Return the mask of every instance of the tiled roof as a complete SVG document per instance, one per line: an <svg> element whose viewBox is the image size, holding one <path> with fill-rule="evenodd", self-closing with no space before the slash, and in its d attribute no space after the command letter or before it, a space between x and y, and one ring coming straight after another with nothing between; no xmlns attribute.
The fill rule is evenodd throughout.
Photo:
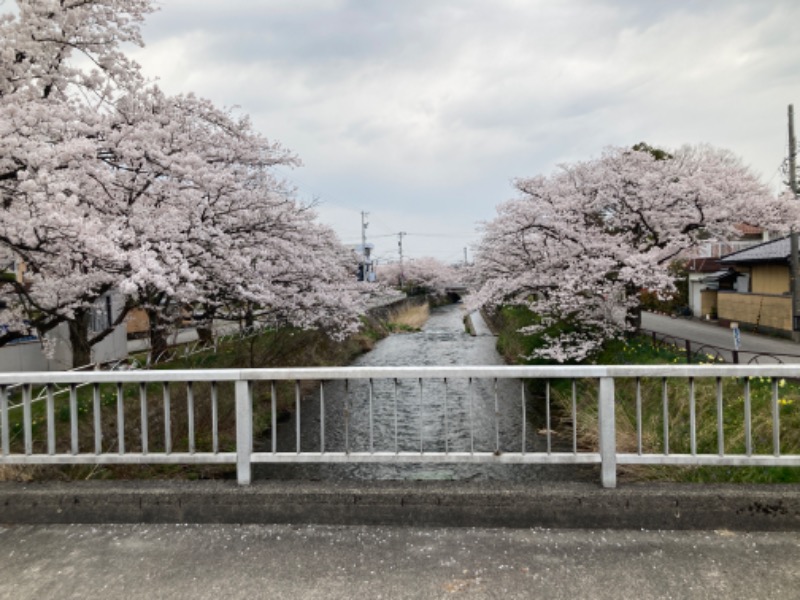
<svg viewBox="0 0 800 600"><path fill-rule="evenodd" d="M763 233L763 228L745 223L741 223L734 226L739 231L741 235L759 235Z"/></svg>
<svg viewBox="0 0 800 600"><path fill-rule="evenodd" d="M720 264L740 264L766 262L788 263L790 252L790 241L788 235L787 237L771 241L724 256L720 260Z"/></svg>

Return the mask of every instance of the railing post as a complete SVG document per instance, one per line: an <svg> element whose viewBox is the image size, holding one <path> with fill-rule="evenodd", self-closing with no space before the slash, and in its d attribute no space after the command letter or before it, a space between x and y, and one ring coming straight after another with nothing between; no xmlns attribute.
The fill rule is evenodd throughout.
<svg viewBox="0 0 800 600"><path fill-rule="evenodd" d="M615 383L613 377L601 377L599 381L598 416L599 440L601 460L601 483L604 488L616 488L616 444L615 421Z"/></svg>
<svg viewBox="0 0 800 600"><path fill-rule="evenodd" d="M251 460L253 432L252 419L252 403L250 399L250 383L246 381L235 381L236 423L237 476L238 485L249 485L251 481Z"/></svg>

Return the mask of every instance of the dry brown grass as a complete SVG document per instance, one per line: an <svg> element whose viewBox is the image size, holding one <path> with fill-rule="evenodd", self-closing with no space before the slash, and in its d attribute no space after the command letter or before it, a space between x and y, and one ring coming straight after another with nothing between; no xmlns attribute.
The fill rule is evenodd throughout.
<svg viewBox="0 0 800 600"><path fill-rule="evenodd" d="M430 317L430 306L426 303L418 306L405 307L395 312L390 315L390 325L394 325L398 329L412 330L416 331L422 328Z"/></svg>
<svg viewBox="0 0 800 600"><path fill-rule="evenodd" d="M35 477L35 471L36 467L15 465L0 465L0 482L14 481L19 482L25 482L32 481Z"/></svg>

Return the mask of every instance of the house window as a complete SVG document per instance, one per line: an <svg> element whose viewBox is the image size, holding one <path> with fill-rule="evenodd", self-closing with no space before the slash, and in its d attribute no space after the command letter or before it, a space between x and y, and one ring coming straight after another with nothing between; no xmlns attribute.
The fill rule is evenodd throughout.
<svg viewBox="0 0 800 600"><path fill-rule="evenodd" d="M91 317L91 329L95 332L101 332L113 326L113 319L112 300L110 296L105 296L103 300L95 303L92 308Z"/></svg>

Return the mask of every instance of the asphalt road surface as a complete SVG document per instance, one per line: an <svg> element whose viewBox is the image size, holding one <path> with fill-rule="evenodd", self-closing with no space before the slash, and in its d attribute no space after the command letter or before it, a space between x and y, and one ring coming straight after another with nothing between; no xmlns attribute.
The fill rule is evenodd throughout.
<svg viewBox="0 0 800 600"><path fill-rule="evenodd" d="M800 537L795 533L674 532L609 530L483 529L229 525L54 525L0 527L0 598L206 599L265 598L275 599L429 598L458 598L639 599L660 598L797 599L800 588Z"/></svg>
<svg viewBox="0 0 800 600"><path fill-rule="evenodd" d="M714 324L683 318L675 318L649 313L642 313L642 328L683 339L687 339L704 344L730 349L734 348L734 341L732 331ZM774 359L763 355L756 360L761 364L766 364L778 362L787 363L800 363L800 345L786 339L741 332L740 363L747 364L756 354L774 355ZM724 352L725 361L731 362L731 352ZM692 343L693 349L698 349L698 344Z"/></svg>

